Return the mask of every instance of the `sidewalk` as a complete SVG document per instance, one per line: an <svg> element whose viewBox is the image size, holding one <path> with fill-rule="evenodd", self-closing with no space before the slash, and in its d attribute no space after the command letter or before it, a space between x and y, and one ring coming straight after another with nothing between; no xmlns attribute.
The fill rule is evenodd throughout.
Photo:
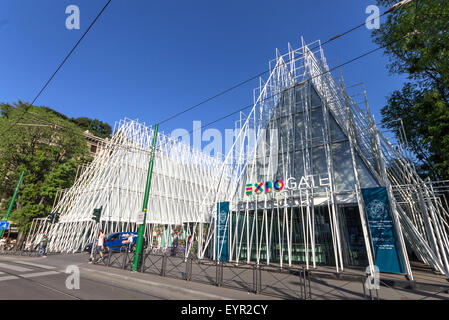
<svg viewBox="0 0 449 320"><path fill-rule="evenodd" d="M304 283L295 270L288 271L284 268L281 273L276 266L263 266L256 278L260 290L258 294L253 293L255 277L253 266L249 265L240 265L236 267L231 264L225 265L221 273L221 287L216 286L217 274L216 266L209 261L199 264L193 264L190 268L190 281L185 280L186 265L182 258L165 261L164 272L165 276L161 276L162 260L156 255L152 261L148 260L145 272L133 272L116 267L88 263L88 254L69 254L65 255L52 255L45 258L21 257L21 259L40 260L57 266L61 269L70 264L74 264L78 266L83 277L100 279L105 282L114 282L130 288L138 288L143 291L156 288L168 292L175 292L179 294L173 299L178 299L180 291L185 299L209 299L218 300L225 299L250 300L295 299L301 296L301 292L304 288ZM373 299L406 300L449 299L449 284L442 275L435 274L422 266L415 266L415 283L406 280L404 275L380 274L380 289L370 291L364 286L365 276L364 270L353 268L337 274L333 268L321 266L310 271L310 284L311 300L355 300L370 299L370 294ZM14 256L0 256L3 258L14 259Z"/></svg>
<svg viewBox="0 0 449 320"><path fill-rule="evenodd" d="M449 290L449 283L444 275L438 273L433 271L427 266L418 262L412 262L412 270L414 281L410 281L403 275L400 274L380 273L380 279L384 284L397 289L409 289L413 288L419 290L434 292ZM326 266L320 266L316 269L312 270L312 277L317 277L327 279L337 279L349 281L361 281L360 277L365 276L365 270L358 268L347 268L341 273L337 274L334 268Z"/></svg>
<svg viewBox="0 0 449 320"><path fill-rule="evenodd" d="M84 266L79 266L83 277L90 277L94 274L102 277L110 281L119 280L125 281L130 284L132 283L141 287L150 286L170 290L174 290L185 293L185 299L211 300L279 300L279 298L246 292L240 290L236 290L228 288L214 286L193 281L188 281L159 276L146 273L135 272L114 268L110 268L99 265L92 265Z"/></svg>
<svg viewBox="0 0 449 320"><path fill-rule="evenodd" d="M237 266L233 263L220 264L222 270L218 270L213 261L207 261L185 262L182 257L168 257L164 260L160 255L150 255L145 261L145 274L149 273L156 277L165 275L164 279L175 278L187 282L198 282L209 283L211 287L217 288L215 283L219 281L223 285L253 293L255 289L259 293L253 296L274 296L284 299L299 299L303 298L332 300L349 299L353 300L368 299L406 300L435 299L449 299L449 288L444 278L439 275L423 271L415 272L418 281L412 282L406 280L404 275L386 274L381 274L379 290L368 290L365 285L366 277L364 270L352 268L337 274L331 267L319 267L307 272L310 276L310 283L301 276L301 265L290 269L286 268L281 269L274 265L257 267L251 264L241 264ZM186 276L190 277L192 281L186 281ZM304 297L303 292L307 292ZM110 269L111 267L102 266Z"/></svg>
<svg viewBox="0 0 449 320"><path fill-rule="evenodd" d="M34 257L24 256L0 255L0 261L13 262L19 260L48 265L56 267L56 271L64 273L68 265L75 265L79 268L81 279L86 279L93 280L98 283L106 283L114 285L118 287L131 289L140 292L159 292L161 296L168 297L168 299L184 300L279 300L279 298L259 294L255 294L235 289L214 286L194 281L188 281L165 277L147 273L133 272L121 269L88 263L88 255L84 253L80 254L50 255L46 257Z"/></svg>

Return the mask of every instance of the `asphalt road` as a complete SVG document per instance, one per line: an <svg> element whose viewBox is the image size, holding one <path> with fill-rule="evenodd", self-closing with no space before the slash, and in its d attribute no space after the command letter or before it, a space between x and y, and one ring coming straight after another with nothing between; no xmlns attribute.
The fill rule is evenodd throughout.
<svg viewBox="0 0 449 320"><path fill-rule="evenodd" d="M273 300L281 299L261 294L256 294L224 287L219 287L199 282L163 277L153 274L136 272L98 265L88 264L88 254L69 254L67 255L51 255L47 257L5 256L0 255L0 300L13 300L17 299L34 300L260 300ZM312 281L313 300L321 300L362 299L362 283L358 282L323 278ZM379 298L390 300L449 300L449 295L447 289L440 292L427 292L419 290L398 289L382 286L379 291ZM79 288L74 288L69 285L74 284L72 269L79 270ZM243 278L246 274L241 274L241 270L236 270L239 278ZM280 279L281 275L275 275Z"/></svg>
<svg viewBox="0 0 449 320"><path fill-rule="evenodd" d="M85 254L78 254L74 255L59 255L44 257L0 256L0 300L24 299L29 300L116 300L207 300L254 299L274 299L272 298L240 291L180 280L164 278L158 276L136 273L119 269L107 268L103 266L89 264ZM79 288L71 288L66 286L66 282L73 285L73 272L66 273L68 265L79 269Z"/></svg>
<svg viewBox="0 0 449 320"><path fill-rule="evenodd" d="M68 299L104 299L108 300L115 299L154 299L158 300L163 299L168 299L169 297L152 293L151 290L141 291L125 286L106 280L99 275L87 276L80 269L80 274L79 289L67 289L66 282L71 273L65 273L65 270L60 270L57 265L48 263L43 259L30 262L29 259L18 258L5 260L0 258L0 281L2 289L0 292L0 299L21 299L44 300L49 299L53 300ZM69 281L69 284L74 282Z"/></svg>

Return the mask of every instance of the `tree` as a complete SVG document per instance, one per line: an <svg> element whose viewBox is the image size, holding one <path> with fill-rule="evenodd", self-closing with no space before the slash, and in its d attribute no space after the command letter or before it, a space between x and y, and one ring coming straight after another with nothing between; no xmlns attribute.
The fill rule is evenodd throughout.
<svg viewBox="0 0 449 320"><path fill-rule="evenodd" d="M0 215L4 215L5 211L13 192L21 171L25 170L25 174L21 189L16 201L15 209L12 213L11 218L18 226L19 230L26 231L34 218L45 216L50 212L57 190L69 187L73 182L76 173L76 169L79 163L89 161L88 150L85 138L82 134L83 130L70 121L53 112L49 108L29 107L27 114L22 117L24 109L29 106L19 101L16 105L1 104L0 130L3 134L0 138L0 197L7 200L0 209Z"/></svg>
<svg viewBox="0 0 449 320"><path fill-rule="evenodd" d="M80 127L90 131L93 134L102 138L105 138L110 136L112 132L112 127L108 124L101 121L97 119L92 119L85 117L82 117L78 118L71 118L70 120L74 123L78 125Z"/></svg>
<svg viewBox="0 0 449 320"><path fill-rule="evenodd" d="M381 112L383 125L397 132L401 130L399 122L391 120L402 119L410 148L414 152L419 163L420 174L424 176L430 176L435 179L449 179L449 2L445 0L414 0L392 12L378 30L373 31L374 42L385 47L385 52L390 58L389 70L393 74L407 74L409 80L401 90L394 91L388 98L387 105L382 108ZM378 0L379 5L387 6L390 1Z"/></svg>
<svg viewBox="0 0 449 320"><path fill-rule="evenodd" d="M73 118L69 118L65 115L58 112L48 107L41 107L41 109L62 119L71 121L79 127L85 130L89 130L92 134L102 138L110 137L112 133L112 127L107 123L101 121L97 119L93 119L86 117Z"/></svg>

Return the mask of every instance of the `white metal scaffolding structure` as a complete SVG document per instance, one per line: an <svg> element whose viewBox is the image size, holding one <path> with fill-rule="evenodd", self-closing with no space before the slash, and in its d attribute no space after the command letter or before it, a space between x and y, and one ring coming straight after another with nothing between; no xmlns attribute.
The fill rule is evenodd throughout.
<svg viewBox="0 0 449 320"><path fill-rule="evenodd" d="M72 187L59 193L53 211L61 214L59 222L50 231L49 250L71 252L83 249L86 244L93 241L101 227L105 233L137 231L136 221L138 213L142 211L142 207L153 133L153 129L133 120L126 119L119 122L112 138L89 166L85 169ZM211 204L215 195L225 197L225 193L216 189L223 163L218 156L213 158L160 132L158 136L147 220L147 226L161 225L166 226L180 225L193 222L208 222ZM93 210L102 207L101 226L92 220ZM146 236L150 239L152 235L150 228L146 228Z"/></svg>
<svg viewBox="0 0 449 320"><path fill-rule="evenodd" d="M393 145L376 126L374 118L370 113L365 91L351 96L342 79L337 83L330 72L319 41L308 45L302 39L302 47L293 50L289 43L288 53L282 55L277 51L276 59L270 62L270 75L266 81L260 80L260 86L255 92L254 107L247 116L242 113L237 125L239 129L237 140L225 161L232 162L231 181L239 181L236 188L226 200L231 202L231 210L227 223L230 240L228 246L230 260L238 262L242 260L269 263L273 261L281 264L304 263L308 269L323 261L323 249L328 251L327 263L332 262L338 272L344 269L343 255L345 246L342 239L343 227L340 209L348 204L354 203L358 209L360 222L363 232L367 263L373 273L375 265L371 240L361 189L382 186L387 188L399 249L407 276L413 280L407 249L413 250L419 259L449 277L448 213L441 197L435 194L431 183L424 182L416 172L405 144ZM296 184L288 190L256 193L245 195L246 184L282 179L287 180L292 177L296 178ZM328 233L331 246L326 248L316 239ZM223 249L223 243L213 243L218 247L218 256ZM215 242L213 227L209 238ZM354 101L356 96L363 97L361 102Z"/></svg>
<svg viewBox="0 0 449 320"><path fill-rule="evenodd" d="M361 189L381 186L387 189L400 253L407 276L413 279L408 252L413 251L419 259L449 277L449 230L446 198L442 197L437 182L423 181L416 172L405 144L401 140L395 146L377 127L369 109L365 90L352 95L340 76L338 83L331 73L319 41L306 45L303 40L301 47L295 50L289 45L288 53L282 55L277 51L276 58L270 62L270 76L254 91L254 105L248 115L242 113L236 124L237 133L231 150L224 159L207 155L162 134L158 138L145 235L151 242L155 228L160 226L170 231L171 226L188 224L198 244L198 257L218 259L225 250L229 253L229 260L284 265L304 263L308 269L321 263L334 264L338 273L348 265L344 208L357 208L356 217L361 228L366 265L374 273L375 259ZM52 211L61 213L60 222L50 230L50 250L75 252L96 238L96 223L91 219L93 209L103 207L102 222L106 233L136 230L136 218L141 209L150 153L153 130L135 121L122 120L104 149L82 173L71 188L60 193ZM217 240L217 202L231 202L226 225L229 241L227 245ZM252 190L251 194L246 194L246 185L272 181L270 192ZM279 180L286 182L284 188L277 192L274 183Z"/></svg>

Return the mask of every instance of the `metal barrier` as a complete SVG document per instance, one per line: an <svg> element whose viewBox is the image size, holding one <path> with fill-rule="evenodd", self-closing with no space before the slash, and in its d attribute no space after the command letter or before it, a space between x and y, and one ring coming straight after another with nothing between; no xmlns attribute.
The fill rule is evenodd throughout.
<svg viewBox="0 0 449 320"><path fill-rule="evenodd" d="M140 272L144 272L158 275L163 276L164 264L164 257L165 255L147 252L144 255L142 267L141 266Z"/></svg>
<svg viewBox="0 0 449 320"><path fill-rule="evenodd" d="M217 269L218 271L217 261L200 260L196 258L189 258L187 262L189 267L187 271L188 279L190 281L199 282L214 285L218 285L221 281L219 277L217 277L218 274Z"/></svg>
<svg viewBox="0 0 449 320"><path fill-rule="evenodd" d="M142 255L142 259L139 265L139 272L146 273L155 274L160 276L197 282L223 287L241 290L258 294L262 294L293 299L311 299L310 271L303 269L278 269L266 266L259 266L255 264L237 264L229 262L225 262L209 260L202 260L195 257L190 257L186 259L179 255L173 256L169 253L163 254L149 250ZM127 270L131 269L134 257L134 253L122 250L119 252L109 252L108 258L103 260L103 263L109 267L114 267Z"/></svg>
<svg viewBox="0 0 449 320"><path fill-rule="evenodd" d="M261 293L285 298L302 299L312 299L310 276L310 271L306 270L304 267L300 269L286 268L280 269L267 266L259 266L257 276L258 274L257 280L258 288L257 293Z"/></svg>
<svg viewBox="0 0 449 320"><path fill-rule="evenodd" d="M343 283L328 283L322 279L334 277L322 275L323 271L307 270L302 266L281 268L274 266L240 263L216 261L205 259L199 259L195 255L186 259L179 253L175 256L171 256L171 251L165 251L165 254L148 250L141 257L138 267L139 272L203 283L220 287L226 287L239 290L289 299L312 299L311 277L314 283L314 299L334 297L335 298L376 300L385 299L413 299L413 295L422 295L423 291L418 291L411 285L407 292L389 284L385 281L380 281L383 290L379 293L379 288L370 288L366 286L368 275L350 275L351 279L347 282L342 282L349 280L346 274L346 280L342 280L337 276L335 281ZM98 252L94 251L92 263L127 270L132 269L135 252L129 252L126 247L122 247L119 252L115 251L105 252L104 259L100 262L98 258ZM0 250L0 255L23 256L37 256L38 251L34 250ZM436 293L428 292L428 297L449 293L449 289L445 288ZM360 288L357 284L359 278L362 286L362 292L353 287ZM59 255L65 253L50 252L46 255ZM321 285L331 289L326 291L320 290Z"/></svg>
<svg viewBox="0 0 449 320"><path fill-rule="evenodd" d="M130 252L127 250L126 249L123 255L123 260L122 269L128 270L126 269L132 270L135 253L134 252Z"/></svg>
<svg viewBox="0 0 449 320"><path fill-rule="evenodd" d="M302 279L302 283L301 290L303 298L303 299L307 300L308 299L312 300L311 280L311 271L306 269L303 265L302 270L302 277L300 274L300 279Z"/></svg>
<svg viewBox="0 0 449 320"><path fill-rule="evenodd" d="M121 269L126 269L131 265L132 267L133 255L133 254L128 251L127 247L123 246L118 250L120 251L111 250L107 253L108 255L108 259L107 266L110 267L110 266L115 267Z"/></svg>
<svg viewBox="0 0 449 320"><path fill-rule="evenodd" d="M107 265L108 267L112 267L123 268L123 260L124 252L122 251L118 252L110 251L108 255L108 260Z"/></svg>
<svg viewBox="0 0 449 320"><path fill-rule="evenodd" d="M258 294L257 278L258 266L251 264L242 264L238 265L231 263L225 263L221 262L217 264L217 270L218 272L217 277L218 281L218 285L221 286L237 289L255 293Z"/></svg>
<svg viewBox="0 0 449 320"><path fill-rule="evenodd" d="M170 256L166 255L164 256L165 262L166 263L163 262L164 269L163 276L164 276L185 280L186 280L191 276L187 276L188 268L188 263L184 260L186 259L174 256Z"/></svg>
<svg viewBox="0 0 449 320"><path fill-rule="evenodd" d="M97 259L97 258L99 255L100 254L96 251L98 250L94 250L92 256L92 264L101 264L105 266L108 266L109 262L109 259L111 252L104 252L103 254L103 258L100 262L100 258ZM108 257L105 257L106 256Z"/></svg>
<svg viewBox="0 0 449 320"><path fill-rule="evenodd" d="M184 258L181 252L173 256L171 250L161 253L148 250L142 257L139 267L139 272L149 273L172 278L204 283L221 287L226 287L254 293L270 295L296 299L311 299L309 271L303 270L295 270L276 269L266 266L258 266L254 264L239 264L209 260L202 260L195 257ZM100 262L98 258L99 253L94 250L92 263L131 271L135 254L122 247L119 252L109 251L104 253L104 257ZM36 251L21 251L16 253L23 255L37 255ZM12 251L6 254L14 254Z"/></svg>

